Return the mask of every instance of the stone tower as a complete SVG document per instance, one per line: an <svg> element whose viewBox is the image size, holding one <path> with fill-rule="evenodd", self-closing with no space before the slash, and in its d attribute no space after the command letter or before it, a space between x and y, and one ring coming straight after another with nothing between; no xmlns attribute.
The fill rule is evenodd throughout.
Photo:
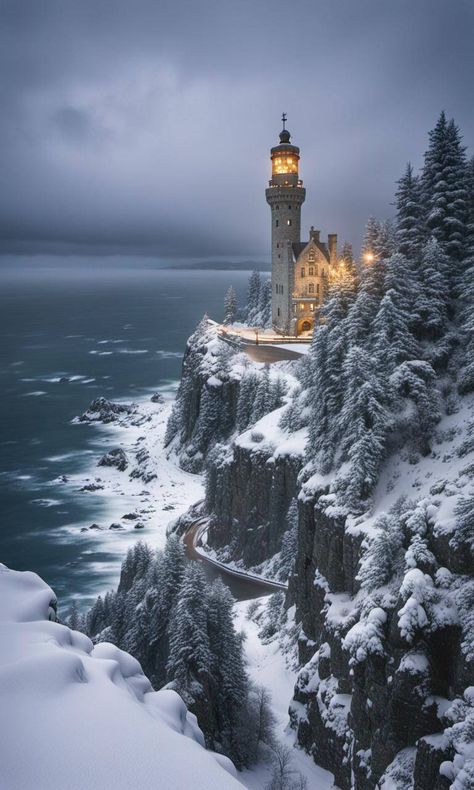
<svg viewBox="0 0 474 790"><path fill-rule="evenodd" d="M271 209L272 232L271 237L272 273L272 322L275 330L284 334L290 334L291 329L294 270L292 245L300 242L301 224L301 207L305 199L306 192L298 174L298 164L300 157L300 149L290 143L290 133L285 127L286 115L282 114L283 128L280 134L280 143L271 149L272 177L266 190L266 199Z"/></svg>

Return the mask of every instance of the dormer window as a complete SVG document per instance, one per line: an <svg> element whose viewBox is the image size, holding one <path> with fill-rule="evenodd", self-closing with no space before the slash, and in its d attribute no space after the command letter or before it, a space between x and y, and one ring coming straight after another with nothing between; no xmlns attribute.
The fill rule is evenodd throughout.
<svg viewBox="0 0 474 790"><path fill-rule="evenodd" d="M314 261L315 259L315 253L314 249L312 249L309 251L308 260L310 261Z"/></svg>

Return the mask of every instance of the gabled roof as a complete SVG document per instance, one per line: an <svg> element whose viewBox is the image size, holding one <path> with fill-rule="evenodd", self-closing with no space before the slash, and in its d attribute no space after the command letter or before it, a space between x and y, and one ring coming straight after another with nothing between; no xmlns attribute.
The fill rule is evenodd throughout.
<svg viewBox="0 0 474 790"><path fill-rule="evenodd" d="M295 260L296 261L305 250L310 247L314 245L324 256L328 263L330 262L329 254L325 244L319 242L314 239L311 239L307 242L297 242L292 244L292 248Z"/></svg>

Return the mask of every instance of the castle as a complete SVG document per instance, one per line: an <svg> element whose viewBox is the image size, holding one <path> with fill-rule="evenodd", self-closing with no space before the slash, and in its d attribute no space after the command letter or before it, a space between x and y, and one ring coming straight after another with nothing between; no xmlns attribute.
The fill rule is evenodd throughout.
<svg viewBox="0 0 474 790"><path fill-rule="evenodd" d="M271 235L272 255L272 321L274 330L283 335L299 336L311 334L314 328L315 312L324 299L324 291L331 268L337 264L337 234L329 234L327 244L320 241L320 232L311 227L308 241L301 242L301 207L305 199L306 191L299 177L298 168L300 149L290 143L290 133L285 127L286 115L282 114L283 128L279 136L281 143L271 149L272 177L266 190L266 199L271 209L272 231Z"/></svg>

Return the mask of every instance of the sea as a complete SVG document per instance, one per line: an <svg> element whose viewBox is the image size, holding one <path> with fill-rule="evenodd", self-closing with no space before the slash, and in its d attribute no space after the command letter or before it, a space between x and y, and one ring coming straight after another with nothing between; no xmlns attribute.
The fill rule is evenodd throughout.
<svg viewBox="0 0 474 790"><path fill-rule="evenodd" d="M0 561L13 569L35 571L53 587L62 605L101 586L101 570L117 559L82 533L79 528L100 519L92 499L61 484L57 478L86 470L96 450L93 436L72 422L97 396L130 401L158 392L172 394L177 388L187 339L205 313L215 320L222 320L224 295L231 284L243 305L250 271L160 268L143 264L140 259L114 264L107 260L77 261L40 258L27 261L10 259L0 267ZM77 525L78 530L64 530L69 525Z"/></svg>

